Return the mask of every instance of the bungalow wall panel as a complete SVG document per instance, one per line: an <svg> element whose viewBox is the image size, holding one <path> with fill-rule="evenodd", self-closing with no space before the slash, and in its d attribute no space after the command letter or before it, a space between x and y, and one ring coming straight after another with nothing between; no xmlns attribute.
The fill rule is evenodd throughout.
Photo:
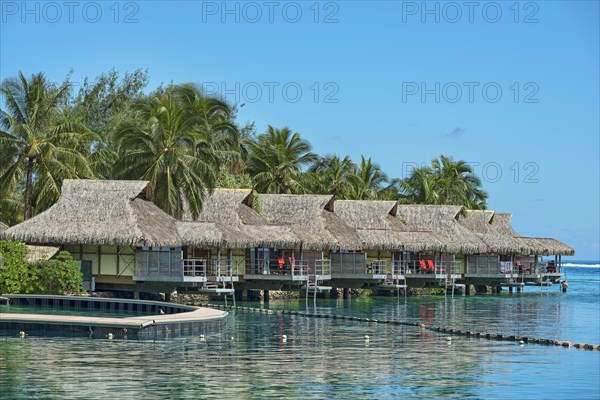
<svg viewBox="0 0 600 400"><path fill-rule="evenodd" d="M102 254L117 254L117 246L102 246L101 248Z"/></svg>
<svg viewBox="0 0 600 400"><path fill-rule="evenodd" d="M87 260L91 261L92 265L92 274L97 276L100 272L101 268L99 268L98 250L98 246L91 246L85 245L81 247L83 252L81 259L83 260Z"/></svg>
<svg viewBox="0 0 600 400"><path fill-rule="evenodd" d="M245 253L246 253L244 249L233 249L232 252L232 265L234 269L233 274L236 275L243 275L245 272ZM236 269L237 266L237 271Z"/></svg>
<svg viewBox="0 0 600 400"><path fill-rule="evenodd" d="M465 255L460 254L455 256L455 274L463 274L465 273L464 256Z"/></svg>
<svg viewBox="0 0 600 400"><path fill-rule="evenodd" d="M65 251L69 252L73 257L75 260L79 260L80 258L80 246L78 245L64 245L63 247Z"/></svg>
<svg viewBox="0 0 600 400"><path fill-rule="evenodd" d="M103 252L101 255L101 263L100 261L101 269L101 275L112 275L117 276L117 254L106 254ZM101 249L104 251L104 247Z"/></svg>
<svg viewBox="0 0 600 400"><path fill-rule="evenodd" d="M119 276L133 276L135 268L135 258L134 254L120 254L119 257Z"/></svg>

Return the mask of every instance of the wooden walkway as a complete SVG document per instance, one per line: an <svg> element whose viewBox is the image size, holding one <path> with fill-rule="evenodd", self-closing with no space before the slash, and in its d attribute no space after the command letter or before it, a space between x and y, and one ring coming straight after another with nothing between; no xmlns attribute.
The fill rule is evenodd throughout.
<svg viewBox="0 0 600 400"><path fill-rule="evenodd" d="M55 315L35 314L0 313L0 324L5 322L20 323L64 325L124 328L133 328L142 329L149 326L176 323L182 323L215 320L225 318L228 314L227 312L203 307L199 307L192 311L180 313L119 318Z"/></svg>

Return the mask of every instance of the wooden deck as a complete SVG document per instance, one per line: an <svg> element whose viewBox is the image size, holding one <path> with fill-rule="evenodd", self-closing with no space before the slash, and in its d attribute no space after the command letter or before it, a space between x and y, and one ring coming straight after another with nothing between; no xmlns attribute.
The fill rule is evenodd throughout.
<svg viewBox="0 0 600 400"><path fill-rule="evenodd" d="M149 326L174 323L193 322L220 319L225 317L229 314L226 312L209 308L199 307L195 310L181 313L119 318L56 315L34 314L0 313L0 323L10 322L15 323L47 324L60 325L71 325L101 327L130 328L142 329Z"/></svg>

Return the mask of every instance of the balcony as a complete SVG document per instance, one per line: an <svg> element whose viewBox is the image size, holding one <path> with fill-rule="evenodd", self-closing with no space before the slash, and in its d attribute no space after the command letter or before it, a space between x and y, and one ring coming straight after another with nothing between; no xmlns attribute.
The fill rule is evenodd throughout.
<svg viewBox="0 0 600 400"><path fill-rule="evenodd" d="M398 268L398 270L403 272L407 278L427 278L444 279L448 277L458 279L461 275L456 273L456 268L455 261L440 261L434 262L433 260L421 259L420 260L402 261L398 262L402 264Z"/></svg>
<svg viewBox="0 0 600 400"><path fill-rule="evenodd" d="M246 269L244 277L247 280L261 280L284 281L307 281L309 277L320 281L325 280L329 280L331 277L329 262L323 259L311 261L305 260L299 260L291 258L286 259L280 258L278 259L262 260L261 262L250 264L246 263Z"/></svg>
<svg viewBox="0 0 600 400"><path fill-rule="evenodd" d="M195 258L181 259L181 252L139 251L136 255L136 260L135 273L133 277L134 281L165 282L186 282L205 283L209 281L214 282L236 282L238 279L236 266L232 266L231 262L220 262L217 260L202 258Z"/></svg>

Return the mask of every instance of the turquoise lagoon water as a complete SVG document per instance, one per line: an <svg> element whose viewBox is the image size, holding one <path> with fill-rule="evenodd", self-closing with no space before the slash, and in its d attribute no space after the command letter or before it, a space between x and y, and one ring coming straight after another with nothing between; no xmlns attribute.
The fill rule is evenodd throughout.
<svg viewBox="0 0 600 400"><path fill-rule="evenodd" d="M524 345L455 336L449 343L446 335L412 327L320 318L234 311L223 330L208 332L204 338L196 336L166 337L160 340L148 341L42 337L0 337L0 399L120 398L237 398L377 398L600 399L600 352L535 345ZM557 288L526 288L525 293L466 297L420 297L317 301L316 312L416 321L432 324L510 333L587 343L600 343L600 268L569 268L566 273L570 283L569 293L560 293ZM270 303L269 308L302 310L308 307L303 300ZM311 300L308 309L315 311Z"/></svg>

